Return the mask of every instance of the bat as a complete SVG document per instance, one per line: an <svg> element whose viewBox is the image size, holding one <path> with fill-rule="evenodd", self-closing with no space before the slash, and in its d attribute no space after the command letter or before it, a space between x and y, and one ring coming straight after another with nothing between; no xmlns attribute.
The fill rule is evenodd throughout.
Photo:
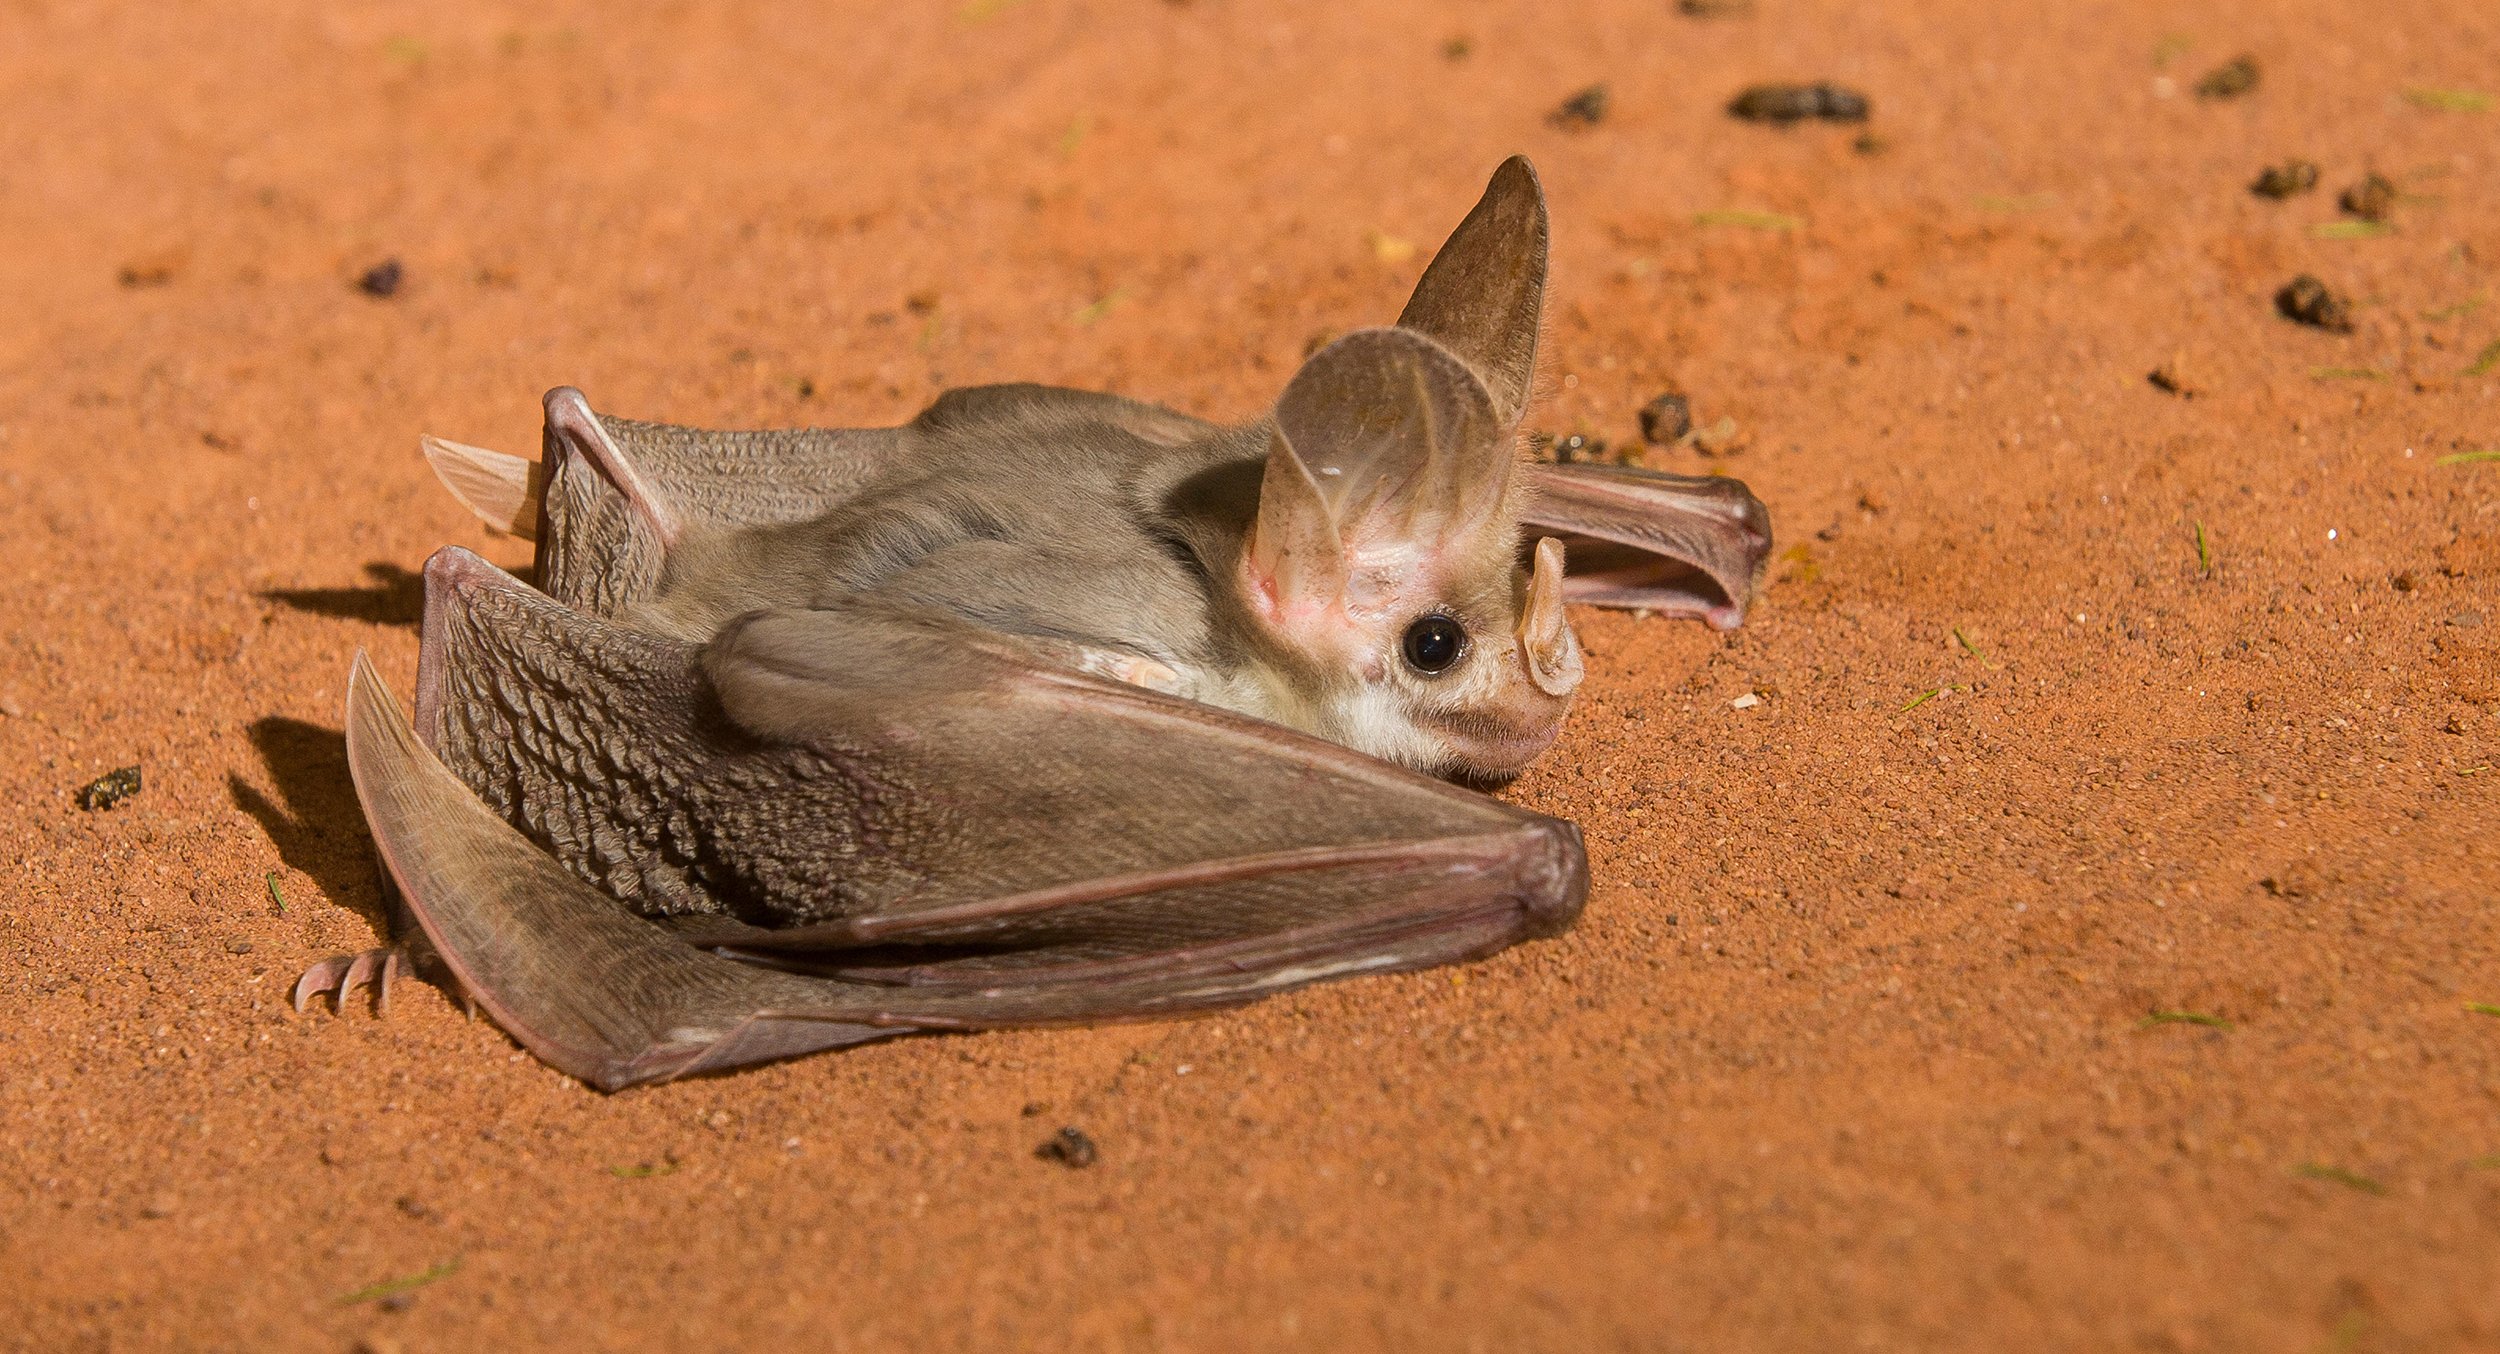
<svg viewBox="0 0 2500 1354"><path fill-rule="evenodd" d="M902 427L722 432L604 417L569 387L549 393L539 461L428 438L437 474L486 522L537 541L533 588L456 546L430 560L413 722L360 653L346 720L351 771L398 904L460 987L543 1061L606 1090L908 1032L1140 1018L1227 1005L1322 979L1461 961L1567 927L1586 897L1586 866L1575 827L1480 795L1551 745L1583 668L1566 600L1740 623L1771 546L1767 510L1736 480L1519 460L1546 270L1547 210L1533 170L1512 158L1428 268L1395 326L1352 333L1309 357L1264 419L1229 428L1121 397L1030 385L953 390ZM295 996L374 981L383 1000L399 958L388 950L314 965Z"/></svg>

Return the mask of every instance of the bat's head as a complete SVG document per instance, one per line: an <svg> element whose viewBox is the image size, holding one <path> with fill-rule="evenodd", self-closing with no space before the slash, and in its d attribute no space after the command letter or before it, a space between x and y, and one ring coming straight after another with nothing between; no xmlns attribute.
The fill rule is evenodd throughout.
<svg viewBox="0 0 2500 1354"><path fill-rule="evenodd" d="M1430 338L1400 328L1350 334L1314 356L1291 382L1277 408L1256 517L1241 560L1241 592L1253 619L1279 652L1299 722L1351 747L1428 772L1480 781L1512 777L1554 742L1583 668L1562 604L1562 546L1550 538L1522 551L1517 433L1470 367Z"/></svg>
<svg viewBox="0 0 2500 1354"><path fill-rule="evenodd" d="M1240 581L1254 621L1288 657L1307 724L1352 747L1432 773L1494 783L1513 776L1554 742L1583 669L1562 605L1563 550L1560 541L1522 542L1518 426L1531 385L1546 265L1547 219L1540 185L1526 160L1514 157L1498 169L1482 198L1428 267L1396 328L1355 332L1310 357L1281 396Z"/></svg>

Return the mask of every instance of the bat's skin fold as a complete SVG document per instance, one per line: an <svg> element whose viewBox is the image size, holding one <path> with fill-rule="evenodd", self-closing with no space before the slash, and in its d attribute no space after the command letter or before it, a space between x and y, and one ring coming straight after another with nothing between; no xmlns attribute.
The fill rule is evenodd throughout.
<svg viewBox="0 0 2500 1354"><path fill-rule="evenodd" d="M423 451L447 488L491 527L536 542L533 588L456 546L430 559L412 720L359 653L346 718L353 778L399 904L467 995L548 1064L607 1090L911 1032L1146 1018L1236 1004L1313 981L1465 961L1571 925L1588 890L1578 829L1452 783L1499 784L1552 746L1584 669L1566 601L1742 624L1772 547L1768 511L1736 480L1521 460L1546 277L1547 207L1533 169L1514 157L1434 258L1395 326L1356 331L1309 355L1263 418L1230 428L1122 397L1026 384L951 390L899 428L716 431L603 416L574 388L549 391L539 460L428 437ZM296 994L375 979L387 998L391 953L317 964Z"/></svg>
<svg viewBox="0 0 2500 1354"><path fill-rule="evenodd" d="M693 649L579 616L456 547L429 562L425 679L437 694L424 740L360 654L346 718L351 772L386 866L431 946L462 987L535 1055L605 1090L910 1032L1145 1018L1232 1005L1313 981L1463 961L1569 925L1586 897L1585 865L1576 828L1297 734L1150 693L1018 662L969 631L822 634L814 617L761 618L737 638L748 667L714 657L721 705L685 696L702 663ZM895 697L880 654L950 670ZM762 741L735 720L741 703L766 705L775 737ZM580 795L580 768L600 765L609 794Z"/></svg>

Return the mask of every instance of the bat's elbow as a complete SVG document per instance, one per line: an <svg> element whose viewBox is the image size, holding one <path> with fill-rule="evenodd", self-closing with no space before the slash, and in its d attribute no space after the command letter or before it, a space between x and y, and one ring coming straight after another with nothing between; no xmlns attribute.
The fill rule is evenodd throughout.
<svg viewBox="0 0 2500 1354"><path fill-rule="evenodd" d="M1522 826L1520 843L1514 853L1513 896L1521 909L1524 935L1535 937L1551 936L1567 930L1580 917L1590 888L1583 837L1575 823L1541 815Z"/></svg>

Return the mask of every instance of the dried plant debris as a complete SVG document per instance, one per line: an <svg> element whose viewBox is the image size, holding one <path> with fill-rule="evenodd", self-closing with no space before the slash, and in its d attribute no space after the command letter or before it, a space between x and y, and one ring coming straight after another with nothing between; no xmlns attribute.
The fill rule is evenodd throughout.
<svg viewBox="0 0 2500 1354"><path fill-rule="evenodd" d="M1824 81L1808 84L1764 84L1746 88L1728 104L1728 113L1742 120L1786 125L1810 119L1838 122L1864 122L1872 111L1868 97L1857 91Z"/></svg>
<svg viewBox="0 0 2500 1354"><path fill-rule="evenodd" d="M2414 87L2404 91L2404 97L2415 106L2436 111L2463 112L2481 112L2490 110L2496 104L2492 95L2475 90Z"/></svg>
<svg viewBox="0 0 2500 1354"><path fill-rule="evenodd" d="M125 263L118 270L116 276L119 286L130 289L141 289L166 286L172 282L180 270L180 263L168 255Z"/></svg>
<svg viewBox="0 0 2500 1354"><path fill-rule="evenodd" d="M82 787L76 797L79 808L89 812L110 809L142 790L142 774L140 766L132 765L113 770Z"/></svg>
<svg viewBox="0 0 2500 1354"><path fill-rule="evenodd" d="M2278 165L2266 167L2251 186L2251 191L2257 195L2276 200L2282 200L2313 190L2319 181L2320 173L2318 166L2305 160L2293 159Z"/></svg>
<svg viewBox="0 0 2500 1354"><path fill-rule="evenodd" d="M1575 432L1556 438L1553 445L1554 458L1558 464L1587 463L1599 463L1607 458L1608 445L1606 440Z"/></svg>
<svg viewBox="0 0 2500 1354"><path fill-rule="evenodd" d="M357 288L365 294L378 298L390 298L399 291L404 281L404 267L396 257L386 259L363 273L357 281Z"/></svg>
<svg viewBox="0 0 2500 1354"><path fill-rule="evenodd" d="M1585 130L1595 127L1604 121L1609 112L1610 98L1608 87L1603 83L1591 85L1568 97L1549 115L1548 120L1552 125L1567 130Z"/></svg>
<svg viewBox="0 0 2500 1354"><path fill-rule="evenodd" d="M2244 54L2210 71L2197 82L2193 90L2199 98L2218 100L2236 99L2250 93L2258 87L2262 73L2254 57Z"/></svg>
<svg viewBox="0 0 2500 1354"><path fill-rule="evenodd" d="M2331 332L2348 333L2353 329L2348 304L2313 276L2304 273L2286 284L2275 296L2276 307L2285 318Z"/></svg>
<svg viewBox="0 0 2500 1354"><path fill-rule="evenodd" d="M1057 1162L1072 1169L1080 1169L1092 1166L1099 1158L1098 1148L1090 1136L1074 1126L1064 1127L1037 1148L1035 1154L1038 1158Z"/></svg>
<svg viewBox="0 0 2500 1354"><path fill-rule="evenodd" d="M2386 222L2399 196L2395 185L2382 175L2372 173L2343 191L2338 200L2339 207L2343 212L2369 222Z"/></svg>
<svg viewBox="0 0 2500 1354"><path fill-rule="evenodd" d="M1683 393L1670 390L1656 396L1639 410L1638 416L1642 439L1651 445L1664 446L1675 442L1691 430L1692 422L1689 400Z"/></svg>
<svg viewBox="0 0 2500 1354"><path fill-rule="evenodd" d="M1707 427L1698 427L1687 433L1681 441L1704 457L1735 456L1747 449L1748 441L1732 416L1723 416Z"/></svg>

